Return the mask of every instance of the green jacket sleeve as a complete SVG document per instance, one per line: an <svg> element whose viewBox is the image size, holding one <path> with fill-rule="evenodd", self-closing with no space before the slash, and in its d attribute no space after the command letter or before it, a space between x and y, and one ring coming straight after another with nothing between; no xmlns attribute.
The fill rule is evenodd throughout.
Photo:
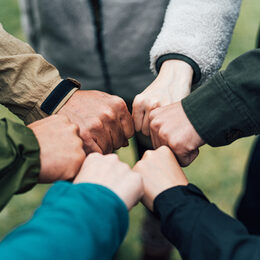
<svg viewBox="0 0 260 260"><path fill-rule="evenodd" d="M260 49L255 49L239 57L229 64L226 70L218 73L204 85L195 91L188 97L182 100L182 105L187 116L198 133L205 142L213 146L219 146L229 144L235 140L242 137L259 134L260 132Z"/></svg>
<svg viewBox="0 0 260 260"><path fill-rule="evenodd" d="M17 193L24 192L33 187L37 182L40 170L39 147L38 143L32 131L24 125L22 121L8 110L5 106L0 105L0 210L4 207L13 194Z"/></svg>

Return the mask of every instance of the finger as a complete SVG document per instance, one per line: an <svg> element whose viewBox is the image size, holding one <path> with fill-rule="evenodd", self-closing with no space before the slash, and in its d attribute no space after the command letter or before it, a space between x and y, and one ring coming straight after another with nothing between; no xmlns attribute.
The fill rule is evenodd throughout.
<svg viewBox="0 0 260 260"><path fill-rule="evenodd" d="M111 125L110 130L109 128L111 138L112 140L113 149L118 149L124 145L128 142L126 138L121 125L121 121L117 122L113 122Z"/></svg>
<svg viewBox="0 0 260 260"><path fill-rule="evenodd" d="M152 141L153 147L154 149L158 149L156 148L160 147L160 144L158 136L157 136L155 132L154 134L154 131L150 129L150 133Z"/></svg>
<svg viewBox="0 0 260 260"><path fill-rule="evenodd" d="M149 136L150 134L150 126L149 128L150 122L149 117L150 111L148 108L145 112L144 119L143 118L142 132L144 135Z"/></svg>
<svg viewBox="0 0 260 260"><path fill-rule="evenodd" d="M120 119L120 123L125 137L127 139L131 138L134 134L134 124L133 119L131 115L127 109L127 112L120 116L119 121Z"/></svg>
<svg viewBox="0 0 260 260"><path fill-rule="evenodd" d="M186 167L192 163L192 161L194 161L199 154L199 150L197 149L193 151L186 155L182 156L176 155L178 161L182 167Z"/></svg>
<svg viewBox="0 0 260 260"><path fill-rule="evenodd" d="M133 111L132 114L134 121L134 125L135 129L137 132L141 131L143 123L143 119L144 119L145 112L144 108L140 106L136 106L134 101L133 107Z"/></svg>
<svg viewBox="0 0 260 260"><path fill-rule="evenodd" d="M104 155L112 152L113 150L112 138L111 137L110 132L108 127L102 126L104 127L97 131L93 131L93 133L92 135L94 140L102 150Z"/></svg>
<svg viewBox="0 0 260 260"><path fill-rule="evenodd" d="M102 150L98 145L93 139L91 139L87 142L88 143L84 142L84 146L83 147L86 154L87 155L91 153L97 152L98 153L103 154L103 151Z"/></svg>

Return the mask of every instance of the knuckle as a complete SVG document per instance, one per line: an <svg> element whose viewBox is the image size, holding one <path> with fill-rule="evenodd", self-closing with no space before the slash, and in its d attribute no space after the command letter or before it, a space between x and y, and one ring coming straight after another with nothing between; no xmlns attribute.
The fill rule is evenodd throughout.
<svg viewBox="0 0 260 260"><path fill-rule="evenodd" d="M91 124L91 129L95 130L99 130L103 129L103 124L101 120L97 118L93 118L95 119L92 119Z"/></svg>
<svg viewBox="0 0 260 260"><path fill-rule="evenodd" d="M168 139L168 135L169 137L167 130L164 128L160 128L159 132L158 133L159 137L165 141L169 140Z"/></svg>
<svg viewBox="0 0 260 260"><path fill-rule="evenodd" d="M108 109L108 110L104 112L103 117L105 120L111 121L115 121L117 117L115 112L111 109Z"/></svg>
<svg viewBox="0 0 260 260"><path fill-rule="evenodd" d="M121 97L115 96L114 97L113 102L116 107L125 107L126 106L125 102Z"/></svg>
<svg viewBox="0 0 260 260"><path fill-rule="evenodd" d="M94 153L90 153L87 157L87 161L88 160L90 161L95 160L102 157L102 155L96 152L92 152Z"/></svg>
<svg viewBox="0 0 260 260"><path fill-rule="evenodd" d="M170 148L165 145L162 146L161 146L157 149L160 151L164 153L171 154L173 153L171 152Z"/></svg>
<svg viewBox="0 0 260 260"><path fill-rule="evenodd" d="M147 150L144 154L144 158L151 157L153 153L153 151L151 150Z"/></svg>
<svg viewBox="0 0 260 260"><path fill-rule="evenodd" d="M153 119L151 120L150 118L150 128L155 131L159 130L160 126L160 121L157 119Z"/></svg>
<svg viewBox="0 0 260 260"><path fill-rule="evenodd" d="M139 95L136 95L135 99L134 97L133 105L136 106L143 102L143 96L141 94L137 94Z"/></svg>
<svg viewBox="0 0 260 260"><path fill-rule="evenodd" d="M106 157L107 159L115 161L119 161L119 158L117 154L111 153L113 154L110 154L106 155Z"/></svg>

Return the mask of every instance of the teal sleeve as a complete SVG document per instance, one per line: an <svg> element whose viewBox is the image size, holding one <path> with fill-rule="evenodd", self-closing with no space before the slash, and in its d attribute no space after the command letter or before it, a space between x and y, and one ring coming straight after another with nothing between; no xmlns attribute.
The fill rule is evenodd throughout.
<svg viewBox="0 0 260 260"><path fill-rule="evenodd" d="M0 210L4 207L13 194L26 191L33 187L37 183L40 170L39 146L37 140L32 131L23 124L23 122L6 108L0 104Z"/></svg>
<svg viewBox="0 0 260 260"><path fill-rule="evenodd" d="M35 213L32 219L26 224L17 229L7 236L0 244L0 259L11 260L56 260L60 259L65 260L84 260L111 259L125 236L128 226L128 212L125 205L118 196L108 189L102 186L94 184L79 184L75 185L67 182L57 182L49 191L43 201L42 205Z"/></svg>

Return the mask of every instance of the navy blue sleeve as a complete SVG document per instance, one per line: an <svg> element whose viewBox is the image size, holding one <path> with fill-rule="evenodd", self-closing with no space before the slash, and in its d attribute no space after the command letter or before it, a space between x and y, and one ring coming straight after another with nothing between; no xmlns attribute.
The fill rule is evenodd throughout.
<svg viewBox="0 0 260 260"><path fill-rule="evenodd" d="M128 226L128 212L125 205L118 196L108 189L102 186L94 184L79 184L75 185L67 182L58 182L49 190L43 201L42 205L35 213L31 220L8 235L0 244L0 259L11 260L57 260L59 259L66 260L111 259L125 236Z"/></svg>
<svg viewBox="0 0 260 260"><path fill-rule="evenodd" d="M195 186L190 184L187 186L180 186L169 189L163 192L155 199L154 204L155 212L160 219L161 223L162 231L167 238L176 246L184 260L246 260L244 259L256 260L260 260L260 237L249 235L245 227L238 221L232 218L221 211L213 204L209 202L200 190Z"/></svg>

